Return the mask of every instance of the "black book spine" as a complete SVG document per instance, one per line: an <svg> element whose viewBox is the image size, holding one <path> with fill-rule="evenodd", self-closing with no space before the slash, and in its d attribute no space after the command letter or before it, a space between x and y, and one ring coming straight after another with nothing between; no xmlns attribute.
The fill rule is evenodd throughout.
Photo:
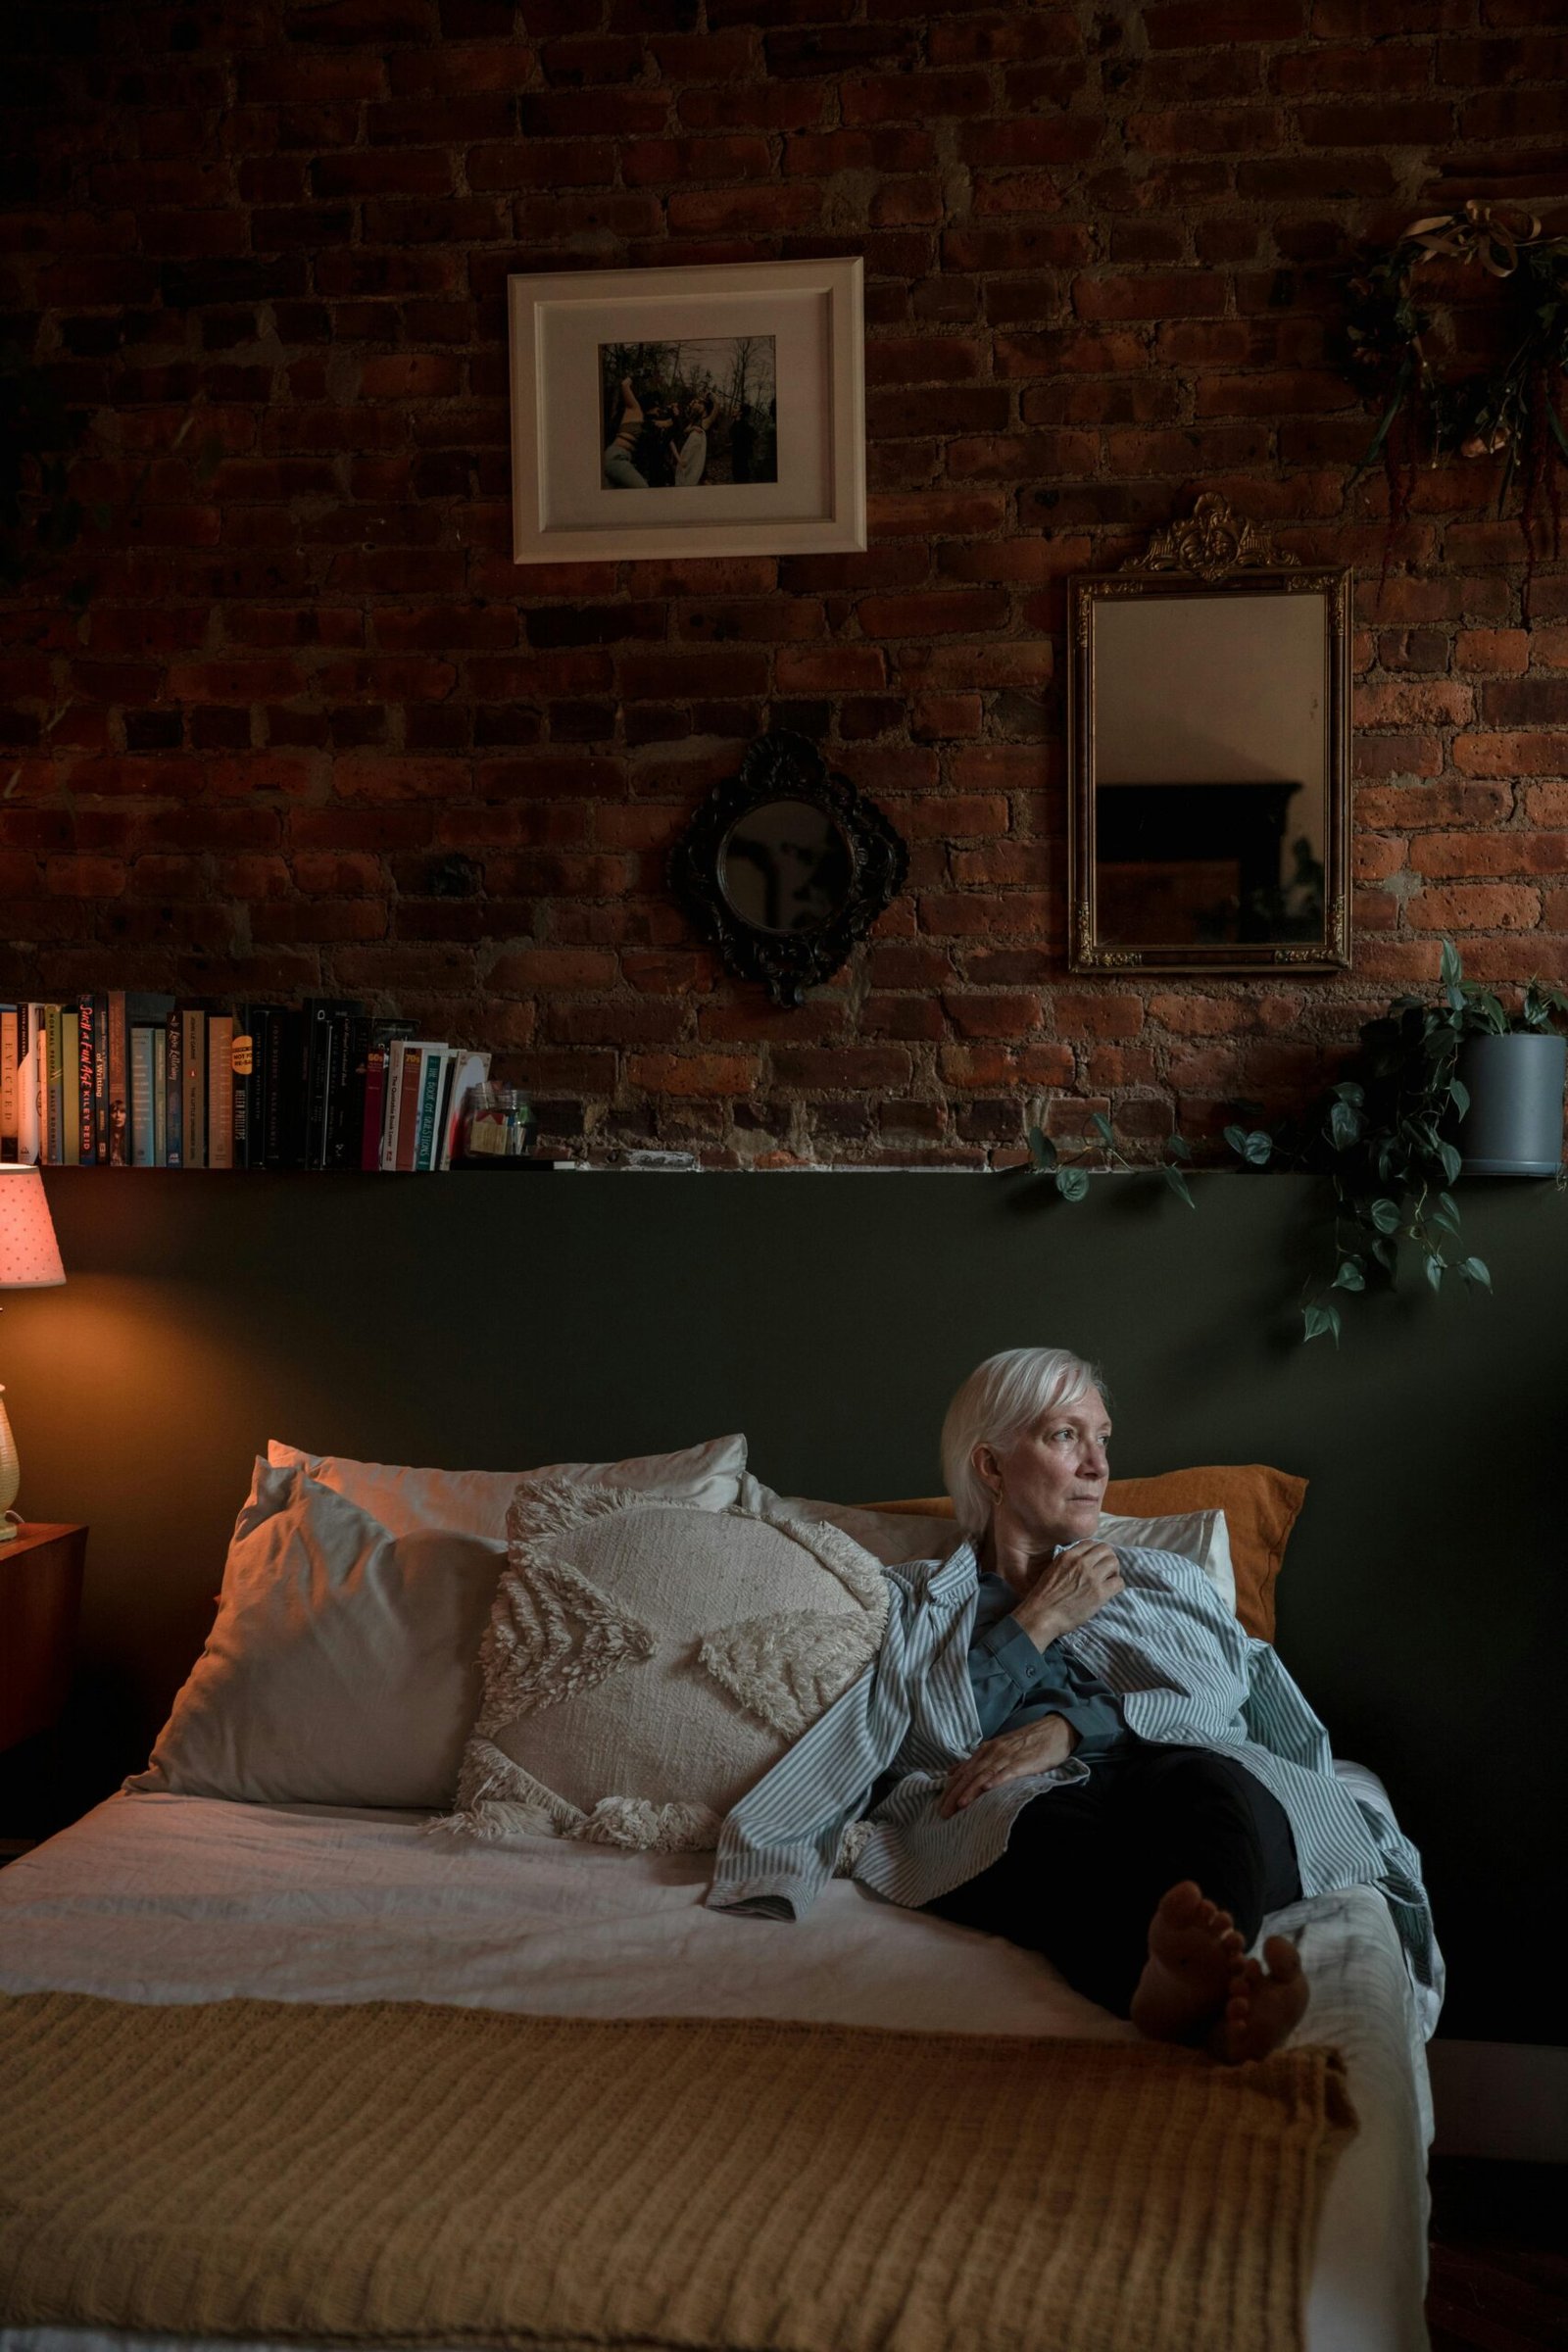
<svg viewBox="0 0 1568 2352"><path fill-rule="evenodd" d="M328 1103L332 1057L332 1015L329 1005L314 1000L307 1004L305 1146L304 1164L315 1170L326 1165Z"/></svg>
<svg viewBox="0 0 1568 2352"><path fill-rule="evenodd" d="M181 1014L176 1005L168 1015L166 1030L166 1138L165 1164L170 1167L181 1167L184 1163L183 1133L183 1031Z"/></svg>
<svg viewBox="0 0 1568 2352"><path fill-rule="evenodd" d="M264 1085L263 1119L263 1164L270 1169L283 1166L283 1141L285 1077L284 1062L284 1022L282 1013L273 1009L268 1015Z"/></svg>
<svg viewBox="0 0 1568 2352"><path fill-rule="evenodd" d="M365 1066L368 1036L368 1021L346 1005L335 1009L332 1021L332 1049L325 1165L336 1170L356 1164L363 1112Z"/></svg>
<svg viewBox="0 0 1568 2352"><path fill-rule="evenodd" d="M311 1025L304 1010L289 1008L282 1012L280 1022L280 1056L278 1098L279 1151L278 1165L289 1170L308 1167L309 1046Z"/></svg>
<svg viewBox="0 0 1568 2352"><path fill-rule="evenodd" d="M253 1008L242 1005L236 1007L233 1054L232 1166L238 1170L250 1166L251 1113L255 1041L253 1027Z"/></svg>

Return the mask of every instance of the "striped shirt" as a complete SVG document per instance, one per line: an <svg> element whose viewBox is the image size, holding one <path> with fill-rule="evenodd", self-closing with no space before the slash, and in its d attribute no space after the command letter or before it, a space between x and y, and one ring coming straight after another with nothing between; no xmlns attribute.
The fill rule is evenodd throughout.
<svg viewBox="0 0 1568 2352"><path fill-rule="evenodd" d="M1089 1777L1081 1759L995 1787L948 1820L939 1812L947 1772L978 1746L982 1734L967 1663L980 1581L973 1544L966 1543L944 1563L918 1562L887 1569L891 1608L879 1659L812 1725L724 1820L708 1904L778 1920L803 1918L839 1863L881 1896L916 1908L976 1876L1003 1854L1022 1805ZM1291 1825L1304 1896L1370 1883L1388 1899L1416 1983L1433 1986L1437 1960L1418 1854L1391 1818L1335 1778L1329 1737L1268 1643L1248 1636L1195 1563L1155 1549L1117 1549L1124 1590L1053 1646L1118 1695L1129 1733L1152 1743L1203 1746L1239 1759L1280 1802ZM897 1783L871 1802L875 1783L891 1772Z"/></svg>

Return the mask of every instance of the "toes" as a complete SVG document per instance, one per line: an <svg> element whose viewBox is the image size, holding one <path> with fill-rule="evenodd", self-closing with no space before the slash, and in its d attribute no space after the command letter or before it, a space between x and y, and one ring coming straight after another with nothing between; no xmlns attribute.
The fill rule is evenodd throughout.
<svg viewBox="0 0 1568 2352"><path fill-rule="evenodd" d="M1267 1938L1263 1946L1263 1955L1268 1964L1270 1974L1276 1982L1287 1983L1296 1981L1301 1975L1301 1964L1298 1950L1289 1938L1277 1935Z"/></svg>

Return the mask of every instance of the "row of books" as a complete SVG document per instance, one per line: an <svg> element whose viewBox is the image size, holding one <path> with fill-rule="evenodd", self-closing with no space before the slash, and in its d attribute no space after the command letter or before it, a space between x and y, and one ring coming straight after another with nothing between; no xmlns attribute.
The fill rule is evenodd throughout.
<svg viewBox="0 0 1568 2352"><path fill-rule="evenodd" d="M215 1169L294 1168L433 1172L451 1167L466 1097L489 1075L490 1054L414 1036L412 1022L374 1017L356 1000L308 999L302 1006L262 1004L234 1005L151 993L96 992L65 1003L0 1004L0 1159L57 1165L125 1165Z"/></svg>

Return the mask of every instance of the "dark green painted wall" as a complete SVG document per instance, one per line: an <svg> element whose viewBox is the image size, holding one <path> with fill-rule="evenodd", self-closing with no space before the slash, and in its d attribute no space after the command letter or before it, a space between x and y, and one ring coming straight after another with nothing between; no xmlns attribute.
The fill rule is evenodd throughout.
<svg viewBox="0 0 1568 2352"><path fill-rule="evenodd" d="M1112 1380L1118 1470L1135 1475L1202 1460L1268 1460L1313 1481L1280 1590L1280 1648L1345 1751L1380 1770L1424 1852L1451 1969L1450 2033L1517 2040L1560 2039L1555 1995L1517 1966L1514 1944L1561 1820L1561 1413L1568 1342L1568 1204L1548 1185L1470 1185L1467 1242L1494 1265L1496 1298L1402 1296L1367 1303L1342 1354L1292 1341L1293 1257L1313 1196L1295 1178L1198 1177L1196 1214L1141 1181L1104 1180L1075 1208L1021 1180L946 1174L456 1176L439 1182L61 1171L47 1179L70 1279L65 1291L11 1295L0 1334L29 1516L91 1522L80 1718L118 1768L133 1763L201 1640L251 1456L269 1438L372 1457L520 1469L555 1457L618 1457L745 1428L758 1473L778 1488L851 1499L936 1487L935 1437L950 1391L980 1356L1002 1346L1062 1342L1101 1358Z"/></svg>

